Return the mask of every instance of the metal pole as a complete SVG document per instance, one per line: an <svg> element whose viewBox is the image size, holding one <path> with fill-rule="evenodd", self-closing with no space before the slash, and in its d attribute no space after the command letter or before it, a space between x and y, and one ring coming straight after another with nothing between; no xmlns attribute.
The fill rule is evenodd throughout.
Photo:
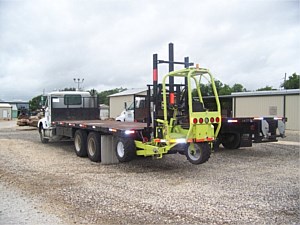
<svg viewBox="0 0 300 225"><path fill-rule="evenodd" d="M78 88L77 89L79 92L80 88L80 83L83 83L84 82L84 78L80 80L80 78L77 78L77 81L76 78L73 79L75 83L77 83Z"/></svg>
<svg viewBox="0 0 300 225"><path fill-rule="evenodd" d="M284 81L283 85L283 89L287 89L285 88L286 82L286 75L288 74L285 73Z"/></svg>
<svg viewBox="0 0 300 225"><path fill-rule="evenodd" d="M146 107L148 108L147 119L147 128L149 128L151 124L151 85L146 85L148 86L147 95L146 103L147 103Z"/></svg>
<svg viewBox="0 0 300 225"><path fill-rule="evenodd" d="M158 56L157 54L153 54L153 133L154 137L156 137L156 133L157 121L156 123L157 115L156 109L157 103L157 98L158 80Z"/></svg>
<svg viewBox="0 0 300 225"><path fill-rule="evenodd" d="M174 47L173 43L169 43L169 72L175 71L174 70ZM174 77L170 76L169 79L170 91L172 91L173 93L174 89L173 87L174 81Z"/></svg>
<svg viewBox="0 0 300 225"><path fill-rule="evenodd" d="M169 72L175 71L174 70L174 47L173 43L169 43ZM173 76L169 76L169 100L170 104L174 104L174 78Z"/></svg>
<svg viewBox="0 0 300 225"><path fill-rule="evenodd" d="M185 103L185 107L184 105L185 111L186 112L188 112L188 103L187 105L188 101L188 79L186 76L184 80L185 82L185 97L184 95L185 101L184 101ZM189 68L190 64L189 61L189 57L185 57L184 60L184 62L185 68Z"/></svg>

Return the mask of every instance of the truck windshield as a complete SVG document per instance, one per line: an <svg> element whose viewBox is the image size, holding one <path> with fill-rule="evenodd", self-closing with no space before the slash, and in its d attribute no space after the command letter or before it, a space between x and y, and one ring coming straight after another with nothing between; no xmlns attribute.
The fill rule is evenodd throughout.
<svg viewBox="0 0 300 225"><path fill-rule="evenodd" d="M145 108L146 107L145 104L145 100L143 99L139 99L135 101L135 107L136 109L141 108ZM127 110L134 110L134 103L131 103L129 107L128 106Z"/></svg>
<svg viewBox="0 0 300 225"><path fill-rule="evenodd" d="M134 110L134 103L130 104L130 105L127 110Z"/></svg>

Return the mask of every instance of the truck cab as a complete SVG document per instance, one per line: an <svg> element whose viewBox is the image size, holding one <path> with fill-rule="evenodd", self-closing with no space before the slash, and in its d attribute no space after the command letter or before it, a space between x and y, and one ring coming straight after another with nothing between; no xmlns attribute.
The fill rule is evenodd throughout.
<svg viewBox="0 0 300 225"><path fill-rule="evenodd" d="M124 109L121 113L115 120L121 122L146 122L142 120L140 121L135 118L135 111L138 110L146 110L146 102L145 97L135 97L134 103L133 101L129 106L128 108L126 104L124 104Z"/></svg>
<svg viewBox="0 0 300 225"><path fill-rule="evenodd" d="M48 94L43 108L45 113L45 117L38 121L38 126L42 141L47 141L54 135L52 131L52 121L73 120L78 120L99 119L99 113L97 97L93 96L88 92L78 91L56 91Z"/></svg>

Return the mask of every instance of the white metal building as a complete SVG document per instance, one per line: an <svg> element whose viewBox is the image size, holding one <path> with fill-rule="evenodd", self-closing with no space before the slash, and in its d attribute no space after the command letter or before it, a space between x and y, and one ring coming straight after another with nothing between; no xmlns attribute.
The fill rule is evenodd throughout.
<svg viewBox="0 0 300 225"><path fill-rule="evenodd" d="M108 106L104 104L100 104L100 118L101 120L105 120L105 119L109 118L109 106Z"/></svg>
<svg viewBox="0 0 300 225"><path fill-rule="evenodd" d="M268 116L287 117L288 121L286 124L286 129L295 130L300 130L300 103L300 89L292 89L290 90L263 91L251 92L232 93L233 98L232 103L233 117L254 117Z"/></svg>
<svg viewBox="0 0 300 225"><path fill-rule="evenodd" d="M147 89L145 88L138 88L134 89L131 89L118 93L108 96L109 98L109 103L110 101L109 108L110 116L111 118L115 118L121 114L121 113L124 109L125 103L126 103L128 107L134 100L134 95L146 95L147 91Z"/></svg>
<svg viewBox="0 0 300 225"><path fill-rule="evenodd" d="M10 104L6 103L0 103L0 120L11 120L12 118L12 106Z"/></svg>

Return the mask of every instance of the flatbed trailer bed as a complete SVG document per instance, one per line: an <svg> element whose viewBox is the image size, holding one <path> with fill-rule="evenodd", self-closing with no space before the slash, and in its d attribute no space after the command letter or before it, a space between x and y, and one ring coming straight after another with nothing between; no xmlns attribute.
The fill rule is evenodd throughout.
<svg viewBox="0 0 300 225"><path fill-rule="evenodd" d="M281 128L284 132L283 122L284 118L256 118L252 117L236 118L224 118L223 116L220 132L218 136L218 144L222 143L224 147L232 149L243 147L251 147L252 143L271 142L276 142L278 137L283 137L285 133L281 133ZM130 136L136 139L142 140L144 136L148 136L150 133L146 123L136 122L120 122L108 120L67 120L65 121L53 121L52 126L56 128L54 134L74 138L75 131L79 129L88 131L89 132L97 132L101 135L114 135L120 137L126 137ZM264 133L264 128L268 126L267 133Z"/></svg>
<svg viewBox="0 0 300 225"><path fill-rule="evenodd" d="M102 120L73 120L69 121L53 121L51 125L56 127L56 129L64 128L85 129L90 131L94 131L99 132L104 135L107 134L116 134L121 135L121 136L127 132L131 131L140 132L144 130L147 126L145 123L137 123L127 122L121 123L116 121Z"/></svg>
<svg viewBox="0 0 300 225"><path fill-rule="evenodd" d="M98 144L108 143L104 146L98 148L106 151L110 159L113 152L116 147L116 140L122 138L129 139L133 142L135 140L143 141L146 140L145 137L149 137L151 129L147 128L146 123L134 123L130 122L122 123L116 121L106 120L102 120L75 120L53 121L51 126L53 127L51 136L55 136L74 139L75 147L78 151L85 148L80 144L86 145L85 142L89 140L88 135L92 134L96 135L96 139L101 139ZM99 161L101 156L99 156L95 161ZM104 159L104 161L111 161ZM80 153L76 154L80 156ZM117 162L114 159L113 162Z"/></svg>
<svg viewBox="0 0 300 225"><path fill-rule="evenodd" d="M223 117L220 131L218 135L218 144L222 144L225 148L232 149L236 149L240 147L251 147L252 143L273 142L278 142L277 137L285 137L285 126L286 118L266 117L245 117L231 118Z"/></svg>

